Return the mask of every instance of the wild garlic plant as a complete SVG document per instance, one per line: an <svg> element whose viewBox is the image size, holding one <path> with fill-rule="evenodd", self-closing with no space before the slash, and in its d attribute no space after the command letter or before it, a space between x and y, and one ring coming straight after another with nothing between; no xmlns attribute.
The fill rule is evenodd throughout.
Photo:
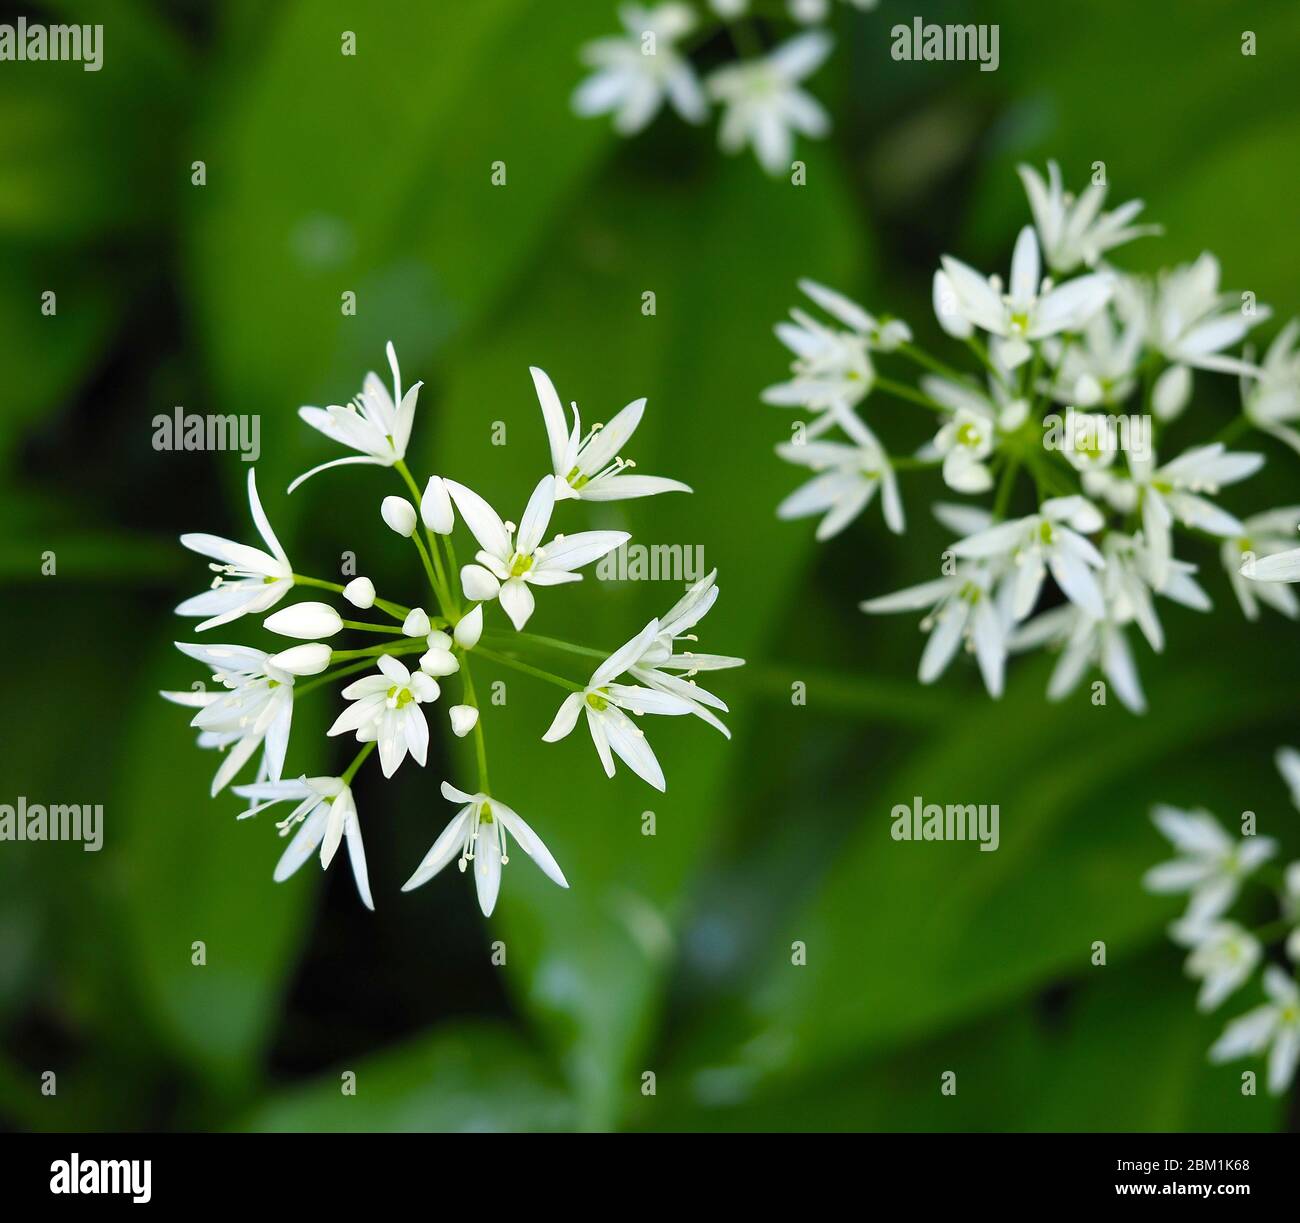
<svg viewBox="0 0 1300 1223"><path fill-rule="evenodd" d="M248 803L240 820L282 803L291 809L276 827L289 841L273 873L282 882L316 852L325 868L345 841L361 901L373 907L353 780L377 748L381 773L390 779L407 759L426 766L430 735L428 716L442 699L453 735L474 737L477 777L473 790L442 782L441 794L459 808L402 890L421 885L457 857L462 872L472 863L478 899L485 916L492 914L511 840L560 886L568 887L564 874L536 832L498 796L489 781L485 720L473 673L479 665L505 668L559 688L565 695L544 740L564 738L582 712L606 776L615 775L615 757L657 790L666 789L664 774L640 724L646 715L694 715L727 736L719 717L727 704L694 681L697 673L742 665L738 658L694 652L693 630L719 597L715 570L615 651L524 632L538 598L563 599L558 587L581 581L583 569L630 539L626 532L602 530L555 533L551 522L566 502L622 500L691 489L676 480L635 473L635 462L620 456L646 410L644 398L584 431L575 403L569 418L547 374L531 369L550 446L549 469L527 493L518 527L465 484L434 474L420 484L405 463L421 383L403 390L396 354L388 344L392 391L372 372L351 404L300 408L303 421L355 453L320 465L294 481L288 492L322 470L356 463L391 468L408 495L387 495L378 509L386 526L411 541L416 595L403 602L380 596L370 578L358 575L345 584L296 572L264 512L253 469L248 476L249 509L264 548L205 534L182 535L182 545L211 559L212 588L178 605L178 615L200 617L199 633L257 615L266 630L299 643L275 651L234 644L175 643L182 652L210 669L214 687L161 694L193 710L199 745L223 753L210 790L215 797L256 758L252 779L231 789ZM286 766L294 707L303 697L333 689L344 704L327 734L352 738L360 747L340 775L294 778ZM577 681L543 668L532 657L566 656L587 678ZM454 536L459 526L468 534L473 561L460 565ZM304 599L273 611L292 591L323 592L332 600ZM332 641L342 634L377 643L341 648ZM491 627L496 607L510 627Z"/></svg>
<svg viewBox="0 0 1300 1223"><path fill-rule="evenodd" d="M820 68L833 48L833 38L823 29L806 29L769 48L763 45L758 19L766 30L792 22L797 27L820 26L832 16L833 0L790 0L767 4L743 0L715 0L694 5L674 0L649 7L628 3L617 10L623 32L585 44L580 55L592 73L577 87L572 100L573 111L584 117L611 114L618 134L630 137L647 127L667 104L682 120L696 125L708 122L715 104L721 111L718 133L719 147L730 155L750 147L763 169L772 176L791 172L796 134L819 140L829 133L832 121L822 105L803 88L803 82ZM691 55L726 30L736 55L701 77ZM842 0L859 10L874 9L879 0Z"/></svg>
<svg viewBox="0 0 1300 1223"><path fill-rule="evenodd" d="M1281 1095L1295 1079L1300 1051L1300 859L1279 870L1270 865L1279 848L1274 840L1254 833L1254 813L1243 813L1243 836L1234 838L1209 812L1201 809L1187 811L1160 805L1151 814L1158 829L1171 841L1178 856L1147 871L1144 888L1158 894L1188 893L1186 914L1170 928L1171 939L1189 949L1185 971L1201 982L1197 1005L1202 1012L1214 1010L1252 978L1271 949L1272 957L1262 971L1262 986L1267 1001L1230 1022L1208 1053L1212 1062L1220 1063L1244 1057L1267 1055L1267 1086L1272 1095ZM1275 895L1277 918L1253 930L1227 916L1246 886L1265 889ZM1276 764L1290 790L1292 802L1300 808L1300 750L1282 747L1276 754Z"/></svg>
<svg viewBox="0 0 1300 1223"><path fill-rule="evenodd" d="M1108 261L1109 251L1157 228L1135 224L1141 201L1104 211L1106 186L1096 179L1078 198L1064 191L1058 166L1049 162L1047 180L1029 166L1019 167L1033 219L1017 237L1007 281L945 255L933 278L933 302L939 325L977 365L962 369L918 347L906 322L869 312L821 283L799 282L817 311L796 307L775 334L794 355L790 378L762 392L765 403L808 412L776 454L813 475L777 507L783 520L818 515L817 539L829 539L865 511L878 491L886 527L900 535L906 527L899 479L940 480L951 492L982 501L935 503L933 513L957 538L942 554L937 577L860 604L868 614L924 611L920 681L936 681L963 645L973 654L990 695L1002 694L1007 655L1046 646L1060 650L1047 695L1060 700L1095 666L1133 712L1145 710L1145 699L1127 635L1133 625L1156 652L1165 644L1156 601L1163 598L1203 612L1212 606L1184 547L1217 552L1246 617L1257 619L1261 602L1294 619L1300 610L1292 590L1277 583L1300 566L1258 572L1253 562L1287 548L1300 524L1300 506L1261 508L1241 519L1219 502L1221 492L1248 480L1264 464L1264 454L1228 448L1251 428L1300 452L1300 353L1295 320L1280 331L1259 363L1250 347L1232 352L1271 312L1251 295L1222 291L1218 261L1210 253L1152 277L1123 272ZM1179 437L1198 379L1223 375L1240 379L1241 409L1207 436ZM931 438L912 453L890 453L872 428L900 406L934 428ZM920 370L916 385L876 368L890 358Z"/></svg>

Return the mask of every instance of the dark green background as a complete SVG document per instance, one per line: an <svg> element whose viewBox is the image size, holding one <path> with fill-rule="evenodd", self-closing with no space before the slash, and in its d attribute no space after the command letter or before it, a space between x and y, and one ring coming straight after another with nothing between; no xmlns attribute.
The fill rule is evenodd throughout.
<svg viewBox="0 0 1300 1223"><path fill-rule="evenodd" d="M1044 702L1048 658L1015 665L1004 700L990 702L966 660L929 691L913 678L922 640L913 617L864 618L857 601L929 577L943 537L926 510L943 492L936 475L904 478L910 534L891 538L874 510L827 547L772 512L799 476L772 456L792 417L756 400L786 365L771 330L808 274L911 321L921 342L961 359L932 323L929 278L942 250L1001 271L1027 212L1014 164L1056 157L1073 186L1105 160L1115 202L1140 195L1167 234L1120 251L1121 265L1149 270L1215 250L1229 288L1253 290L1284 319L1299 308L1300 14L1294 3L895 4L863 16L837 5L838 51L810 85L835 116L833 139L800 147L809 182L800 189L716 152L713 132L665 118L632 142L568 112L580 43L616 28L609 3L303 3L39 5L28 17L104 23L105 67L0 64L0 454L5 693L0 798L104 804L107 847L0 844L0 1123L15 1128L486 1128L1269 1129L1295 1120L1295 1102L1239 1095L1239 1065L1212 1070L1204 1054L1226 1019L1256 1002L1256 985L1204 1018L1164 932L1177 903L1143 895L1138 878L1165 850L1146 817L1153 799L1259 813L1261 830L1300 851L1300 822L1270 764L1276 744L1298 741L1296 630L1277 616L1246 625L1209 548L1197 556L1217 609L1205 616L1165 604L1166 656L1134 643L1152 712ZM169 609L203 584L203 565L175 542L183 529L251 538L237 455L157 453L150 445L155 412L261 413L263 499L300 572L332 573L346 547L394 598L419 595L406 555L375 513L392 474L364 467L328 473L286 500L288 478L336 452L296 419L296 406L346 398L392 337L408 380L424 378L411 465L464 479L513 517L547 460L528 364L541 364L592 419L648 395L634 452L642 469L687 479L696 495L565 511L654 543L702 543L723 589L701 646L752 660L715 686L731 703L732 744L694 722L652 728L670 787L661 797L624 772L607 783L582 736L549 748L538 741L557 699L520 682L486 723L495 787L541 831L574 886L562 894L521 858L507 868L498 914L487 924L454 871L407 897L397 891L450 812L436 784L468 773L440 734L424 772L408 765L389 786L370 768L356 787L378 910L362 911L344 865L271 884L279 843L267 822L235 823L236 800L206 798L214 757L194 749L184 713L154 695L200 676L169 644L192 629ZM613 647L678 596L673 584L587 585L543 597L534 627ZM915 15L1001 23L1001 69L891 61L887 28ZM913 797L1001 805L1002 849L893 843L887 813ZM1296 501L1298 459L1269 442L1266 474L1222 499L1241 514ZM321 745L333 702L312 697L297 711L291 770L339 769L345 748ZM1200 440L1236 409L1233 380L1199 374L1196 401L1168 444ZM919 444L930 421L873 400L870 418L893 447ZM489 965L491 939L506 940L508 966ZM491 421L507 422L510 445L489 445ZM958 1096L939 1095L942 1071L958 1071ZM340 317L342 291L358 293L359 316ZM58 292L57 318L38 313L43 290ZM340 56L342 30L358 33L358 56ZM358 1073L356 1098L338 1092L343 1069ZM1242 29L1257 31L1258 55L1240 55ZM208 967L190 967L194 939L207 942ZM790 966L791 941L808 944L808 966ZM508 187L490 186L492 161L508 164ZM658 836L640 836L642 811L656 811ZM58 1096L38 1093L46 1069L58 1072ZM228 638L264 640L248 622Z"/></svg>

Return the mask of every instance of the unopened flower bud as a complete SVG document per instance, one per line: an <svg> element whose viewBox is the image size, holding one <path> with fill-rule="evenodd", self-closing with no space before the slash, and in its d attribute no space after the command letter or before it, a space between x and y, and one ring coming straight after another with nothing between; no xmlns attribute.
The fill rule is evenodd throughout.
<svg viewBox="0 0 1300 1223"><path fill-rule="evenodd" d="M276 634L307 640L314 640L333 636L343 628L341 617L335 609L325 603L310 601L296 604L276 612L264 619L263 626Z"/></svg>
<svg viewBox="0 0 1300 1223"><path fill-rule="evenodd" d="M401 497L391 495L384 498L381 507L381 514L385 523L395 532L405 537L412 537L417 524L416 511L409 501Z"/></svg>

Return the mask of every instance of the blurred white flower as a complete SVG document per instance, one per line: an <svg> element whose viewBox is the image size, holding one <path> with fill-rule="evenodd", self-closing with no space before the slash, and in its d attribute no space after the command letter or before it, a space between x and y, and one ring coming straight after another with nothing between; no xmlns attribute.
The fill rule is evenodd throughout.
<svg viewBox="0 0 1300 1223"><path fill-rule="evenodd" d="M830 131L830 118L820 104L797 84L818 69L832 49L833 41L824 31L813 31L796 36L762 57L726 65L713 71L706 83L709 94L726 108L719 127L719 147L731 155L750 145L766 173L774 176L788 171L792 162L795 132L814 138L822 138Z"/></svg>
<svg viewBox="0 0 1300 1223"><path fill-rule="evenodd" d="M998 362L1013 370L1031 357L1031 342L1066 331L1078 331L1107 303L1114 290L1114 278L1108 273L1090 273L1055 287L1040 277L1039 247L1032 226L1025 226L1020 233L1013 253L1008 292L1004 294L997 277L986 277L965 263L945 254L941 260L947 288L952 290L955 311L968 323L995 336L994 352Z"/></svg>
<svg viewBox="0 0 1300 1223"><path fill-rule="evenodd" d="M1206 923L1183 920L1170 930L1175 941L1191 949L1185 965L1188 975L1203 982L1197 1000L1198 1010L1209 1011L1215 1009L1252 975L1262 956L1262 950L1258 940L1236 923L1227 921Z"/></svg>
<svg viewBox="0 0 1300 1223"><path fill-rule="evenodd" d="M1208 1054L1212 1062L1219 1063L1268 1052L1268 1090L1274 1095L1281 1095L1287 1090L1295 1076L1297 1064L1300 1060L1300 986L1275 965L1269 965L1263 973L1263 985L1271 1001L1230 1022Z"/></svg>
<svg viewBox="0 0 1300 1223"><path fill-rule="evenodd" d="M653 121L666 99L682 118L694 124L705 120L709 107L689 60L677 51L676 44L696 26L695 16L688 4L670 2L648 8L629 3L618 10L626 34L594 40L582 49L582 59L595 71L577 87L572 99L573 111L584 117L613 113L615 129L622 135L633 135Z"/></svg>
<svg viewBox="0 0 1300 1223"><path fill-rule="evenodd" d="M341 842L346 838L353 875L360 898L368 909L374 909L354 795L348 785L339 777L308 777L296 779L232 787L234 793L254 803L237 818L246 819L278 803L297 800L297 804L286 818L277 824L281 836L294 835L274 869L274 882L283 882L296 872L319 846L322 870L328 868Z"/></svg>
<svg viewBox="0 0 1300 1223"><path fill-rule="evenodd" d="M227 623L247 614L256 614L267 610L280 601L293 585L292 567L263 510L257 491L254 470L250 467L247 484L250 508L254 523L269 552L205 533L186 533L179 538L183 546L215 561L208 567L217 574L209 590L182 602L175 610L178 615L209 617L195 627L198 632Z"/></svg>
<svg viewBox="0 0 1300 1223"><path fill-rule="evenodd" d="M1258 578L1258 563L1260 559L1285 553L1296 540L1296 533L1300 528L1300 506L1289 506L1262 513L1244 520L1240 534L1234 538L1225 539L1221 547L1221 559L1234 592L1246 617L1253 621L1259 619L1259 602L1263 602L1289 618L1296 619L1300 611L1300 602L1290 587L1274 579ZM1296 577L1283 581L1300 579L1300 550L1293 551Z"/></svg>
<svg viewBox="0 0 1300 1223"><path fill-rule="evenodd" d="M1146 321L1141 309L1133 305L1133 296L1122 291L1123 280L1118 280L1115 298L1087 322L1080 334L1066 341L1053 337L1044 342L1044 353L1055 374L1050 388L1052 396L1059 403L1085 408L1122 402L1133 392L1145 334Z"/></svg>
<svg viewBox="0 0 1300 1223"><path fill-rule="evenodd" d="M581 580L581 575L573 571L604 556L631 537L624 531L587 531L568 536L558 535L546 546L540 545L554 509L556 480L546 475L536 486L526 508L516 538L513 524L506 524L482 497L457 481L445 482L464 522L479 543L478 564L462 568L462 583L467 597L477 602L497 597L516 629L521 631L534 610L535 601L530 587L554 585Z"/></svg>
<svg viewBox="0 0 1300 1223"><path fill-rule="evenodd" d="M905 528L904 515L896 478L888 457L870 429L857 417L846 411L837 415L837 422L852 439L849 443L833 441L786 442L776 446L776 453L785 461L810 468L819 474L784 499L777 508L778 519L795 519L817 514L825 514L814 533L818 540L829 539L847 527L868 505L879 487L886 525L896 534L902 534Z"/></svg>
<svg viewBox="0 0 1300 1223"><path fill-rule="evenodd" d="M437 874L459 854L462 873L472 861L477 895L483 915L491 916L498 897L502 866L509 863L508 836L513 838L518 845L552 881L567 889L569 885L556 861L539 837L523 819L499 800L481 792L468 794L444 781L440 788L445 799L463 805L435 841L411 877L402 887L403 893L417 888Z"/></svg>
<svg viewBox="0 0 1300 1223"><path fill-rule="evenodd" d="M1263 359L1257 379L1245 378L1243 382L1243 411L1247 418L1260 429L1273 435L1300 453L1300 433L1290 424L1300 419L1300 350L1295 346L1300 334L1300 320L1294 318L1278 333Z"/></svg>
<svg viewBox="0 0 1300 1223"><path fill-rule="evenodd" d="M1219 293L1220 268L1217 259L1207 252L1202 254L1195 263L1182 265L1164 274L1156 285L1151 306L1150 339L1153 346L1169 360L1189 366L1222 372L1257 374L1259 369L1244 360L1223 355L1223 350L1241 341L1251 327L1266 320L1272 314L1268 307L1260 306L1251 314L1245 313L1242 301L1231 293Z"/></svg>
<svg viewBox="0 0 1300 1223"><path fill-rule="evenodd" d="M689 486L679 481L662 477L625 474L637 466L633 461L622 458L618 453L639 426L646 403L644 398L629 403L605 425L597 423L583 436L577 404L572 405L573 421L572 431L567 426L563 407L548 374L532 366L530 370L542 410L549 443L554 474L556 500L577 499L592 501L609 501L643 497L670 491L692 492Z"/></svg>
<svg viewBox="0 0 1300 1223"><path fill-rule="evenodd" d="M1020 164L1018 171L1026 191L1046 262L1055 274L1066 274L1082 264L1093 267L1108 250L1141 236L1161 233L1160 227L1155 225L1135 226L1130 223L1144 208L1142 201L1134 199L1108 213L1100 212L1108 188L1092 182L1077 199L1063 190L1059 167L1055 161L1049 161L1047 184L1033 167Z"/></svg>
<svg viewBox="0 0 1300 1223"><path fill-rule="evenodd" d="M1257 836L1233 838L1209 812L1199 809L1189 812L1161 803L1152 812L1153 822L1179 853L1178 857L1154 867L1144 875L1143 885L1148 891L1163 894L1188 892L1190 897L1185 921L1195 926L1220 917L1235 901L1243 880L1274 855L1278 844L1270 838Z"/></svg>
<svg viewBox="0 0 1300 1223"><path fill-rule="evenodd" d="M573 693L565 699L542 740L552 743L567 736L575 726L579 712L584 712L593 741L607 776L614 776L613 754L617 756L637 775L658 790L666 791L666 784L661 767L643 732L626 714L683 715L697 712L693 702L665 691L643 686L621 684L614 681L644 656L659 633L659 620L651 620L641 632L617 650L593 672L584 690Z"/></svg>
<svg viewBox="0 0 1300 1223"><path fill-rule="evenodd" d="M385 654L376 661L381 674L365 676L344 688L340 695L353 703L341 713L326 733L332 736L354 731L358 742L377 742L384 777L391 777L408 753L422 768L426 763L428 743L428 725L419 704L436 700L440 693L438 683L423 671L411 672L395 658Z"/></svg>
<svg viewBox="0 0 1300 1223"><path fill-rule="evenodd" d="M320 464L295 479L289 487L289 492L320 471L343 465L368 464L389 467L404 459L413 423L418 394L423 382L417 382L403 394L399 368L393 344L388 342L386 351L393 379L392 394L373 371L367 374L361 391L348 406L331 405L325 408L306 406L300 408L298 415L310 426L359 454Z"/></svg>

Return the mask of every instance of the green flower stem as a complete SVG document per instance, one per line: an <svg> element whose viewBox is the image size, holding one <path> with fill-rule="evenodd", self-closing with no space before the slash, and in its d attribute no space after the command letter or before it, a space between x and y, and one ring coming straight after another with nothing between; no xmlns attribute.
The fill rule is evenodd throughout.
<svg viewBox="0 0 1300 1223"><path fill-rule="evenodd" d="M958 371L933 357L915 345L909 342L903 342L898 347L898 351L923 367L949 380L968 386L972 381L970 375Z"/></svg>
<svg viewBox="0 0 1300 1223"><path fill-rule="evenodd" d="M377 633L403 635L403 629L399 626L378 625L359 621L343 620L342 623L344 627L358 631Z"/></svg>
<svg viewBox="0 0 1300 1223"><path fill-rule="evenodd" d="M460 673L463 680L466 702L479 711L479 716L475 723L474 732L476 755L479 774L479 787L482 793L490 794L485 737L483 729L482 709L478 702L472 676L468 650L459 650L461 664Z"/></svg>
<svg viewBox="0 0 1300 1223"><path fill-rule="evenodd" d="M369 668L373 665L373 658L368 658L362 661L357 662L325 672L306 683L294 685L294 696L295 700L318 688L335 681Z"/></svg>
<svg viewBox="0 0 1300 1223"><path fill-rule="evenodd" d="M943 462L942 458L928 460L907 456L890 456L888 465L896 471L927 470L940 466Z"/></svg>
<svg viewBox="0 0 1300 1223"><path fill-rule="evenodd" d="M1235 440L1252 427L1252 422L1244 415L1239 415L1215 435L1212 441L1226 444Z"/></svg>
<svg viewBox="0 0 1300 1223"><path fill-rule="evenodd" d="M331 591L337 593L341 593L346 589L343 585L333 582L296 574L292 575L294 584L314 587ZM374 605L399 621L403 621L411 609L391 601L376 597Z"/></svg>
<svg viewBox="0 0 1300 1223"><path fill-rule="evenodd" d="M1018 455L1009 455L997 491L993 512L994 519L1001 519L1005 516L1021 461Z"/></svg>
<svg viewBox="0 0 1300 1223"><path fill-rule="evenodd" d="M443 572L434 533L426 527L424 529L428 547L419 539L418 530L411 537L420 553L431 587L439 604L439 610L451 618L454 610L458 614L458 606L452 603ZM398 460L393 466L411 492L417 514L421 512L422 493L404 460Z"/></svg>
<svg viewBox="0 0 1300 1223"><path fill-rule="evenodd" d="M364 744L356 756L342 775L341 779L345 785L350 785L356 773L362 764L376 747L376 742L372 741Z"/></svg>
<svg viewBox="0 0 1300 1223"><path fill-rule="evenodd" d="M419 554L432 590L437 601L439 609L444 615L449 615L450 607L448 598L433 567L429 551L417 532L412 534L411 538Z"/></svg>
<svg viewBox="0 0 1300 1223"><path fill-rule="evenodd" d="M488 629L482 634L482 638L490 646L494 645L507 648L513 643L528 644L560 651L583 657L604 660L610 652L574 644L564 640L530 633Z"/></svg>
<svg viewBox="0 0 1300 1223"><path fill-rule="evenodd" d="M405 654L424 651L427 647L426 638L403 637L399 640L378 645L354 650L337 650L332 652L331 661L336 661L363 658L372 659L384 654Z"/></svg>
<svg viewBox="0 0 1300 1223"><path fill-rule="evenodd" d="M994 368L984 345L975 336L967 337L966 344L976 356L987 371L997 376L997 372Z"/></svg>
<svg viewBox="0 0 1300 1223"><path fill-rule="evenodd" d="M562 687L573 692L584 692L583 686L532 665L485 648L480 645L474 650L477 654L489 660Z"/></svg>
<svg viewBox="0 0 1300 1223"><path fill-rule="evenodd" d="M449 575L455 576L458 572L450 538L429 532L428 536L434 562L450 605L449 614L457 623L461 617L460 601L456 586ZM440 538L445 543L448 554L449 567L444 570L439 543Z"/></svg>
<svg viewBox="0 0 1300 1223"><path fill-rule="evenodd" d="M889 379L878 376L874 379L873 387L899 398L937 412L944 412L948 410L944 406L923 393L905 384Z"/></svg>
<svg viewBox="0 0 1300 1223"><path fill-rule="evenodd" d="M1295 923L1284 918L1273 921L1251 932L1260 943L1266 945L1287 936L1294 927Z"/></svg>

